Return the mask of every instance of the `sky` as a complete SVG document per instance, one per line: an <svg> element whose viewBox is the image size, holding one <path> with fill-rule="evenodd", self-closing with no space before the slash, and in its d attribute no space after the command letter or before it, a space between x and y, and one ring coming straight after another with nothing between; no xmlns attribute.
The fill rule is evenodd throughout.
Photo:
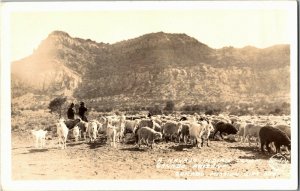
<svg viewBox="0 0 300 191"><path fill-rule="evenodd" d="M26 5L21 9L9 11L8 18L8 22L11 56L11 60L17 60L25 57L31 54L38 46L52 31L57 30L67 32L71 37L75 37L93 40L97 42L112 43L137 37L149 33L162 31L168 33L184 33L213 48L221 48L225 46L231 46L239 48L249 45L260 48L264 48L277 44L289 44L291 40L290 30L291 26L290 19L291 15L287 8L281 8L274 6L262 6L260 8L248 6L236 7L237 6L218 7L219 4L213 4L209 6L194 5L186 6L186 4L173 7L168 5L160 7L156 5L151 8L142 8L129 5L125 8L116 5L104 7L96 6L79 8L73 9L67 6L61 5L53 6L49 9L37 8L26 9Z"/></svg>

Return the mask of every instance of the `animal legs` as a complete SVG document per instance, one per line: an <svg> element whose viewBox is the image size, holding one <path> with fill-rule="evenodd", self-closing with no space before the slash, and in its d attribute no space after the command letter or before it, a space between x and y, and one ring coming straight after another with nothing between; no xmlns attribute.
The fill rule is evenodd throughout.
<svg viewBox="0 0 300 191"><path fill-rule="evenodd" d="M271 149L269 145L271 143L268 141L267 140L266 145L267 149L269 153L271 153Z"/></svg>
<svg viewBox="0 0 300 191"><path fill-rule="evenodd" d="M215 134L216 135L218 131L215 131L213 135L213 138L215 138Z"/></svg>
<svg viewBox="0 0 300 191"><path fill-rule="evenodd" d="M265 142L261 142L261 150L264 154L264 146Z"/></svg>

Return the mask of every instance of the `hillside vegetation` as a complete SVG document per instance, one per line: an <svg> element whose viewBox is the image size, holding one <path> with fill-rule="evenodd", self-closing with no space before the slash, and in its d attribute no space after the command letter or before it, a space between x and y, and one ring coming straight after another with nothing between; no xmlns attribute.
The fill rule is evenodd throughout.
<svg viewBox="0 0 300 191"><path fill-rule="evenodd" d="M172 100L179 106L201 104L211 102L230 102L234 103L263 101L270 102L289 103L290 87L290 52L289 45L277 45L262 49L249 46L242 48L226 47L219 49L214 49L185 34L173 34L161 32L148 34L132 39L126 40L113 44L100 43L87 39L74 38L61 31L53 31L31 55L21 60L12 63L12 95L14 99L24 98L25 94L43 96L50 100L58 96L67 96L72 99L91 101L93 105L121 107L145 107L156 104L164 105L167 100Z"/></svg>

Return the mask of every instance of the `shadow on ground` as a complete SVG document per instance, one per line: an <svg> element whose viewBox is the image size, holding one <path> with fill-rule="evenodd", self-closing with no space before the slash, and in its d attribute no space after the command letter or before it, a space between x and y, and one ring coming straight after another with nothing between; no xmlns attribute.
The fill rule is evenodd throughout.
<svg viewBox="0 0 300 191"><path fill-rule="evenodd" d="M183 151L187 149L192 149L193 147L197 147L196 146L189 144L187 145L184 144L180 145L174 145L169 147L169 149L172 149L176 151Z"/></svg>
<svg viewBox="0 0 300 191"><path fill-rule="evenodd" d="M243 156L239 156L240 159L251 159L255 160L258 159L262 159L269 160L271 156L275 154L276 153L270 153L272 154L265 152L266 153L262 153L258 147L241 146L233 146L231 147L227 147L230 149L237 149L243 151L244 151L249 155Z"/></svg>
<svg viewBox="0 0 300 191"><path fill-rule="evenodd" d="M28 152L21 153L21 154L25 154L36 153L49 151L49 149L43 148L45 149L41 148L41 149L36 148L34 149L29 149Z"/></svg>
<svg viewBox="0 0 300 191"><path fill-rule="evenodd" d="M29 146L25 147L16 147L12 148L12 150L21 149L28 148L32 148L32 146Z"/></svg>
<svg viewBox="0 0 300 191"><path fill-rule="evenodd" d="M90 149L94 149L102 147L106 145L107 139L103 137L101 137L96 140L97 141L86 143L88 144Z"/></svg>
<svg viewBox="0 0 300 191"><path fill-rule="evenodd" d="M131 147L127 148L121 148L120 150L130 151L139 152L143 152L148 150L148 148L144 148L134 147Z"/></svg>
<svg viewBox="0 0 300 191"><path fill-rule="evenodd" d="M81 145L85 143L84 141L79 141L81 142L70 142L66 145L69 147L73 147L79 145Z"/></svg>

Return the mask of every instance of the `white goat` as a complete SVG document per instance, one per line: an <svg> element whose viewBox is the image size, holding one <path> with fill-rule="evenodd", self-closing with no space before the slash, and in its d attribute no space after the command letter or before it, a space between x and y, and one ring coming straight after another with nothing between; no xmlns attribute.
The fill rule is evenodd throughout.
<svg viewBox="0 0 300 191"><path fill-rule="evenodd" d="M58 124L57 122L57 129L58 139L58 143L59 147L61 147L63 149L67 148L66 147L66 142L69 129L67 127L64 122L64 119L60 119L59 122ZM62 146L61 144L62 142Z"/></svg>

